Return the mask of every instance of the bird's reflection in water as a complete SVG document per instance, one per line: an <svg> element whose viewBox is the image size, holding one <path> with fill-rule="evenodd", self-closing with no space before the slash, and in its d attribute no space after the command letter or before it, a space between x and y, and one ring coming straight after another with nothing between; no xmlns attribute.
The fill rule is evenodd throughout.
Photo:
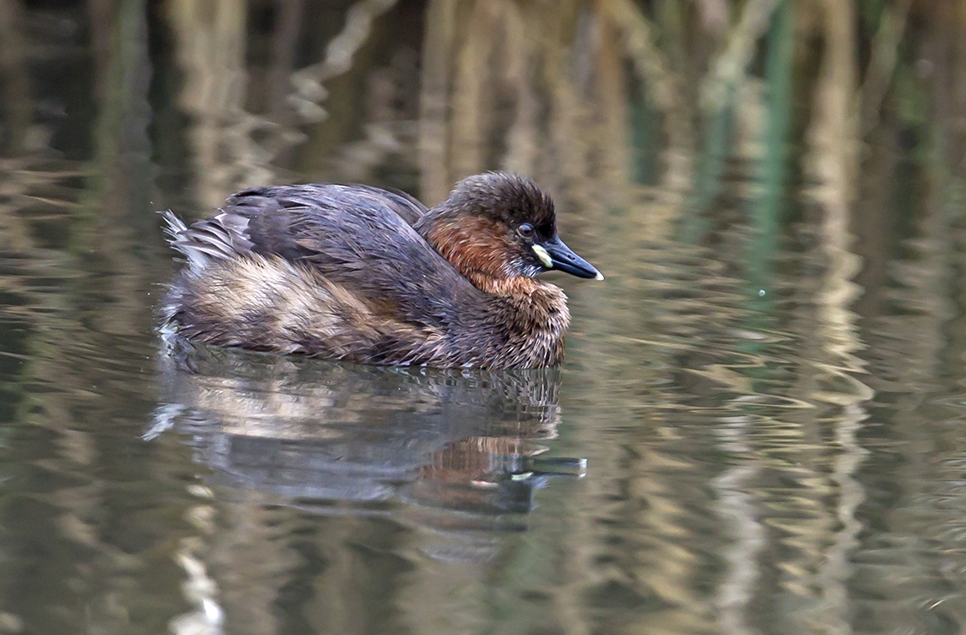
<svg viewBox="0 0 966 635"><path fill-rule="evenodd" d="M154 438L169 428L189 434L198 460L214 468L214 483L255 489L286 497L285 503L326 513L377 514L395 510L423 525L439 529L519 529L525 527L524 515L531 510L533 491L552 475L582 476L586 463L581 459L539 457L557 435L559 372L556 368L498 372L370 367L206 348L169 336L162 357L163 397L147 438Z"/></svg>

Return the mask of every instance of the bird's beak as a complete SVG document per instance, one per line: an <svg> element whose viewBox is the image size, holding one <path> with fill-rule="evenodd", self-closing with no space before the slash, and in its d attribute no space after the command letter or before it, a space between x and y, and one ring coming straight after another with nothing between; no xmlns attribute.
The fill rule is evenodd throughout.
<svg viewBox="0 0 966 635"><path fill-rule="evenodd" d="M550 270L554 269L574 275L581 278L603 280L603 276L595 267L575 253L556 236L542 244L534 244L532 248L546 269Z"/></svg>

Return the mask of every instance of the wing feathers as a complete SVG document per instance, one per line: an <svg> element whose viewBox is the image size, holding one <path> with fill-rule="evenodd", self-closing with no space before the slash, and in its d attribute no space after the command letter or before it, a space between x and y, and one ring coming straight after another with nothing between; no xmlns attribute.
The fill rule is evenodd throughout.
<svg viewBox="0 0 966 635"><path fill-rule="evenodd" d="M467 281L412 228L410 222L422 215L425 207L402 195L361 186L303 185L260 188L242 191L230 197L219 215L187 226L170 212L164 213L170 245L187 257L190 273L200 276L210 264L246 256L277 257L310 269L367 304L371 309L404 321L416 328L445 329L458 317L452 307L461 305L469 316L478 312L472 306L485 302L481 292Z"/></svg>

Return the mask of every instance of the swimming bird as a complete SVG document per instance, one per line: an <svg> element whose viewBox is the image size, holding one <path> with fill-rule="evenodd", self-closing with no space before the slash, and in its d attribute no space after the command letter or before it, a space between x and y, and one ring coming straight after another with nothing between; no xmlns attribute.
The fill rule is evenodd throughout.
<svg viewBox="0 0 966 635"><path fill-rule="evenodd" d="M163 212L170 245L186 257L186 265L168 291L161 311L165 326L192 340L254 350L293 353L372 364L499 369L556 366L564 355L563 339L571 319L563 290L535 277L553 269L584 278L604 279L597 269L566 246L557 235L554 203L530 178L508 173L485 173L461 180L447 199L430 210L409 195L362 185L307 184L260 187L243 190L229 197L217 215L187 226L170 211Z"/></svg>

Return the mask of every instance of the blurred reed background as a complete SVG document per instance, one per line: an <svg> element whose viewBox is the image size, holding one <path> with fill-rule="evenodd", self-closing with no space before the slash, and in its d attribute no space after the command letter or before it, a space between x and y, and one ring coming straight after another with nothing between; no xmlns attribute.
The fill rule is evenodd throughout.
<svg viewBox="0 0 966 635"><path fill-rule="evenodd" d="M677 236L701 245L737 211L754 228L756 259L766 262L802 201L821 209L822 236L845 247L851 232L866 264L859 280L882 275L881 256L899 217L951 208L958 196L964 156L966 7L955 1L690 0L509 1L429 0L310 1L26 2L3 0L0 31L4 230L6 246L24 254L51 247L39 228L51 213L92 230L61 232L102 244L117 268L131 271L120 234L157 225L146 209L169 206L192 217L204 215L239 187L291 180L365 181L400 187L433 205L460 177L491 168L527 172L556 194L567 224L606 227L616 209L634 219L607 237L612 268L639 237ZM67 180L90 178L100 181L69 215L53 191ZM897 174L915 181L923 197L901 203L890 196ZM897 147L917 149L899 166ZM31 216L22 209L47 207Z"/></svg>
<svg viewBox="0 0 966 635"><path fill-rule="evenodd" d="M312 1L24 2L3 0L0 39L5 246L25 254L51 247L39 227L51 213L93 229L61 233L102 243L117 268L130 272L121 235L133 225L145 232L157 222L142 211L168 205L192 217L205 215L236 188L297 179L377 182L411 191L430 204L440 201L458 178L492 168L529 173L558 196L567 224L606 227L615 210L632 215L635 231L610 234L604 259L625 253L639 237L679 236L700 245L737 210L755 230L755 247L768 255L798 212L788 207L802 201L820 207L823 236L842 247L853 233L868 276L882 275L871 245L887 245L897 216L949 208L957 197L966 147L965 6L953 1L690 0L509 1L433 0ZM55 205L57 184L87 177L101 181L76 203L88 214ZM925 197L909 201L903 211L890 195L897 173L916 181ZM895 146L917 148L905 165L897 165Z"/></svg>
<svg viewBox="0 0 966 635"><path fill-rule="evenodd" d="M607 274L611 291L568 285L579 324L570 346L586 381L573 386L564 406L589 423L571 433L573 445L598 443L595 421L623 418L638 428L621 440L622 453L598 461L589 488L608 524L577 517L551 555L560 559L544 615L574 632L629 632L639 611L662 607L665 633L748 628L745 609L774 596L748 587L747 563L774 546L782 573L764 581L824 601L795 618L760 612L789 632L840 631L847 618L845 557L859 542L860 481L873 501L885 499L907 475L940 473L913 451L870 459L859 438L859 423L874 415L895 425L888 434L915 447L957 447L950 430L928 438L912 414L940 391L950 400L963 384L966 136L966 0L194 0L0 1L0 337L4 419L29 425L0 429L0 445L32 448L2 470L5 478L37 488L7 500L1 516L22 551L42 547L50 557L4 564L0 599L36 609L0 614L0 629L52 633L80 616L103 632L159 632L167 626L156 594L181 598L186 616L197 607L168 564L174 552L189 575L210 527L208 502L184 498L184 483L197 469L175 436L114 453L116 438L140 434L157 398L153 303L171 267L154 210L170 208L191 219L207 215L234 189L277 181L355 181L401 188L434 205L461 176L495 168L529 173L556 196L566 239ZM272 632L280 619L271 606L305 555L289 543L272 542L282 523L301 523L279 507L254 511L236 500L222 522L238 527L209 564L230 588L221 599L249 632ZM387 579L356 579L337 568L319 580L335 600L302 617L322 632L391 632L413 624L473 627L474 621L418 601L369 616L365 600L399 583L398 597L431 596L454 586L452 572L436 570L419 579L394 559ZM684 497L718 506L734 541L717 538L720 593L702 610L690 599L702 555L674 548ZM757 452L754 464L723 472L710 465L695 467L711 490L682 491L668 474L654 474L659 437L705 451ZM793 470L794 498L775 485L768 501L809 518L773 544L742 493ZM911 546L908 577L882 596L894 605L865 615L869 633L918 624L902 606L903 597L936 595ZM696 390L706 384L773 398L733 406L735 428L695 431L687 427L715 398ZM950 533L913 527L958 555ZM909 519L878 508L870 523L903 525ZM743 420L772 422L743 437ZM666 433L671 422L695 433L685 439ZM696 523L710 535L720 516ZM750 344L734 333L765 332ZM697 334L703 346L676 346ZM966 615L961 597L952 615Z"/></svg>

